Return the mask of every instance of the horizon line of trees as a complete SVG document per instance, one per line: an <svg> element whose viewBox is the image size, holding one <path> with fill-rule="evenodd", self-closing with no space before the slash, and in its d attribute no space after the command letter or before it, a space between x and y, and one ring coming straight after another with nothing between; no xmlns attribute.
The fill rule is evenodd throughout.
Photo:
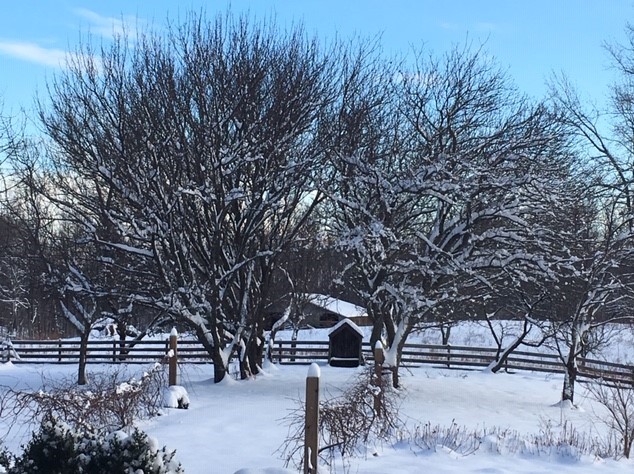
<svg viewBox="0 0 634 474"><path fill-rule="evenodd" d="M410 333L431 324L449 327L457 316L487 320L505 312L523 321L523 331L499 353L500 361L521 344L555 344L567 371L561 398L573 401L577 359L603 325L632 317L634 122L634 31L628 26L629 43L606 48L623 79L612 88L612 101L604 111L588 108L564 76L552 79L550 97L537 101L522 94L482 47L457 46L439 55L420 49L411 63L384 56L377 41L324 44L298 27L285 31L228 14L210 20L193 13L181 24L170 24L166 33L146 32L133 39L124 35L99 48L87 41L51 81L37 117L43 136L27 138L6 121L0 130L4 196L0 209L0 307L13 330L50 333L71 327L86 341L93 326L105 317L116 321L123 340L130 325L142 321L144 330L169 321L194 332L212 356L217 383L227 375L230 359L237 356L244 379L259 372L266 351L267 309L285 295L292 295L288 308L273 328L297 316L302 293L327 292L365 306L373 325L371 343L382 340L397 387L401 351ZM79 382L86 382L85 363L80 365Z"/></svg>

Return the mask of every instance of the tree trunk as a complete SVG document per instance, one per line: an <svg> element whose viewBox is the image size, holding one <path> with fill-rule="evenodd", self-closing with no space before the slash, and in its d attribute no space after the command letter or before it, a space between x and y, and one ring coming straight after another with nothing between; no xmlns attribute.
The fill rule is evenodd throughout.
<svg viewBox="0 0 634 474"><path fill-rule="evenodd" d="M566 372L564 378L564 383L562 393L562 401L569 400L574 405L574 392L576 379L577 375L577 371L576 367L566 364Z"/></svg>
<svg viewBox="0 0 634 474"><path fill-rule="evenodd" d="M195 328L197 339L202 343L204 348L211 357L214 365L214 383L218 383L222 381L226 375L227 371L227 366L223 358L222 349L219 344L212 344L207 335L207 329L197 325Z"/></svg>
<svg viewBox="0 0 634 474"><path fill-rule="evenodd" d="M119 337L119 352L118 361L124 361L128 352L125 342L126 342L127 330L127 324L124 322L117 322L117 333Z"/></svg>
<svg viewBox="0 0 634 474"><path fill-rule="evenodd" d="M86 369L87 361L87 351L90 329L89 329L81 335L80 342L79 360L78 373L78 377L77 381L78 385L86 385L87 383Z"/></svg>
<svg viewBox="0 0 634 474"><path fill-rule="evenodd" d="M565 370L563 387L562 392L562 401L570 400L570 403L574 404L574 398L575 384L577 376L578 370L574 347L573 349L572 347L565 365Z"/></svg>
<svg viewBox="0 0 634 474"><path fill-rule="evenodd" d="M289 318L290 316L291 306L289 305L283 316L274 323L272 327L268 337L268 341L266 341L265 354L266 359L271 363L273 363L272 351L275 341L276 336L278 331Z"/></svg>
<svg viewBox="0 0 634 474"><path fill-rule="evenodd" d="M259 374L263 366L266 349L266 344L264 332L264 321L260 320L255 326L251 342L247 348L248 352L249 363L253 374Z"/></svg>
<svg viewBox="0 0 634 474"><path fill-rule="evenodd" d="M396 364L392 371L392 384L394 388L400 388L400 384L399 371L401 363L402 357L402 353L407 337L402 337L397 344Z"/></svg>
<svg viewBox="0 0 634 474"><path fill-rule="evenodd" d="M263 348L262 344L257 342L261 339L256 336L252 336L245 343L244 349L245 353L244 354L240 353L240 373L243 380L259 374L262 365L263 355Z"/></svg>
<svg viewBox="0 0 634 474"><path fill-rule="evenodd" d="M575 384L578 372L577 361L577 354L580 338L578 330L576 326L573 326L571 333L571 342L567 358L566 357L564 380L562 392L562 401L568 400L572 404L574 404L574 398Z"/></svg>
<svg viewBox="0 0 634 474"><path fill-rule="evenodd" d="M504 350L500 352L498 348L498 353L495 360L490 364L488 368L494 373L496 373L503 368L506 363L508 359L515 349L521 345L523 338L518 338Z"/></svg>
<svg viewBox="0 0 634 474"><path fill-rule="evenodd" d="M397 389L400 388L399 369L399 364L395 365L397 366L391 368L392 376L392 386Z"/></svg>
<svg viewBox="0 0 634 474"><path fill-rule="evenodd" d="M214 383L218 383L222 381L225 377L227 373L227 368L225 365L224 360L221 354L220 350L213 350L212 358L214 365Z"/></svg>
<svg viewBox="0 0 634 474"><path fill-rule="evenodd" d="M250 350L248 354L252 373L259 374L263 366L265 352L266 350L264 335L255 337L251 345Z"/></svg>
<svg viewBox="0 0 634 474"><path fill-rule="evenodd" d="M440 343L445 346L449 344L449 341L451 333L452 326L451 325L447 325L441 324L440 329L442 342Z"/></svg>
<svg viewBox="0 0 634 474"><path fill-rule="evenodd" d="M245 345L238 348L238 353L240 376L240 380L245 380L249 378L254 375L251 371L249 361L249 356L248 343L245 343Z"/></svg>
<svg viewBox="0 0 634 474"><path fill-rule="evenodd" d="M369 315L373 323L373 326L370 338L370 346L375 348L377 341L381 341L383 329L383 319L382 315L371 310L369 311Z"/></svg>
<svg viewBox="0 0 634 474"><path fill-rule="evenodd" d="M501 344L498 345L498 349L496 355L496 360L492 362L489 366L489 368L493 373L497 373L506 363L509 357L513 352L516 349L520 346L528 335L530 331L530 327L526 320L524 323L524 328L522 332L506 349L502 350L501 348Z"/></svg>
<svg viewBox="0 0 634 474"><path fill-rule="evenodd" d="M299 326L295 325L294 325L292 334L291 339L291 354L293 355L290 359L291 362L295 362L295 360L296 360L294 356L297 345L296 346L297 337L298 339Z"/></svg>

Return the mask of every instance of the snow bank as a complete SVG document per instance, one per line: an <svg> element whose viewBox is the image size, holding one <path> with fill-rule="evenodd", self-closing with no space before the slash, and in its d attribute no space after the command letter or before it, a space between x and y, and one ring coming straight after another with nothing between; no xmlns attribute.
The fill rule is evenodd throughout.
<svg viewBox="0 0 634 474"><path fill-rule="evenodd" d="M167 408L178 408L187 409L190 403L187 391L184 387L177 385L167 387L164 391L163 398L163 406Z"/></svg>

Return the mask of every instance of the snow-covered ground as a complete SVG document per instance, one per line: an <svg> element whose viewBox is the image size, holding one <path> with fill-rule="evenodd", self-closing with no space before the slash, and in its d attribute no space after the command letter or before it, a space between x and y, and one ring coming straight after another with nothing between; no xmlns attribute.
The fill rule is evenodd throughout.
<svg viewBox="0 0 634 474"><path fill-rule="evenodd" d="M269 473L295 472L291 467L286 471L277 451L288 432L283 419L296 405L296 400L303 397L307 366L272 366L254 380L212 383L212 366L206 365L184 366L181 382L187 389L191 403L189 410L167 409L165 415L140 423L141 427L168 447L174 448L187 473L198 474ZM468 430L490 431L497 427L525 435L538 434L550 425L555 435L565 425L587 435L597 436L606 431L598 419L599 412L583 389L579 391L579 409L561 408L556 405L560 395L562 377L526 373L494 375L477 371L452 371L427 367L404 372L401 414L410 430L426 423L448 427L454 423ZM486 438L485 445L473 454L461 455L439 444L430 451L409 442L404 434L402 442L369 447L365 454L348 461L348 470L339 463L333 472L374 473L545 473L556 472L595 473L632 471L634 464L626 460L616 461L584 456L578 459L563 448L541 456L532 451L501 454L495 449L496 439ZM74 376L74 366L0 366L0 385L36 388L43 373L47 377ZM359 370L321 366L321 397L336 393L354 379ZM6 441L8 447L15 450L28 434L17 430ZM98 365L90 370L104 370L107 366Z"/></svg>
<svg viewBox="0 0 634 474"><path fill-rule="evenodd" d="M531 437L550 430L555 438L565 428L587 438L605 436L606 428L600 421L601 411L581 385L576 393L578 409L558 406L563 376L527 373L501 374L423 367L402 371L401 417L407 425L399 441L370 446L357 457L336 464L332 471L338 473L391 474L424 472L437 473L589 473L632 472L634 462L573 455L565 446L545 450L531 445ZM183 365L180 382L187 390L190 402L189 410L166 409L163 416L140 422L140 426L163 445L177 450L176 456L189 474L276 474L296 472L292 465L285 469L279 449L287 435L288 427L284 419L303 397L308 366L270 366L257 378L245 381L228 380L219 384L213 384L213 369L211 365ZM480 431L482 444L478 450L462 454L439 442L429 450L412 442L409 433L426 424L448 428L454 425L469 432ZM43 378L75 377L76 366L0 364L0 386L37 389ZM321 393L323 399L338 393L355 379L361 369L335 368L321 365ZM28 429L12 429L4 443L14 452L28 437ZM455 332L454 344L467 343L489 345L486 341L477 342L477 332L464 329ZM498 428L521 440L512 450L501 437L484 436ZM89 365L89 371L108 370L109 365ZM304 332L302 338L323 338L324 334ZM142 371L146 367L130 366L130 371ZM631 345L630 338L623 336L621 343ZM0 433L6 432L6 427L0 426ZM325 466L321 472L330 472Z"/></svg>
<svg viewBox="0 0 634 474"><path fill-rule="evenodd" d="M192 405L188 411L170 411L168 415L143 424L144 428L163 443L177 449L178 456L189 473L233 473L241 469L274 473L278 470L262 471L263 468L280 468L284 465L277 452L288 431L282 420L303 396L307 367L270 367L264 375L246 382L229 382L214 386L205 367L191 367L186 373L188 389ZM578 410L557 407L562 382L560 377L529 374L493 374L425 368L413 370L403 376L404 389L401 413L409 428L428 423L449 427L454 423L469 430L491 430L495 427L512 430L526 435L539 433L549 424L557 435L564 424L588 435L597 435L606 431L597 418L598 410L581 390ZM494 473L608 472L631 471L634 466L628 461L617 462L584 457L580 461L561 453L542 457L529 454L499 454L484 448L475 454L462 456L440 445L430 452L405 441L394 445L371 446L365 455L349 461L349 472L370 474L431 472L438 473L490 472ZM358 370L321 366L322 397L336 392L354 379ZM344 467L339 464L335 472L345 472Z"/></svg>

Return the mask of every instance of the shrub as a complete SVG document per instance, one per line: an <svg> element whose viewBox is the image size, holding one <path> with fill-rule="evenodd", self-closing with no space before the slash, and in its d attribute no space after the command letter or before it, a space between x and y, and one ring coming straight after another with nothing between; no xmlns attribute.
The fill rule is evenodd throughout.
<svg viewBox="0 0 634 474"><path fill-rule="evenodd" d="M76 447L78 440L75 434L66 424L58 422L53 418L48 418L42 422L38 432L34 434L21 456L17 458L14 466L7 471L11 474L31 474L36 473L73 474L79 472L78 460L76 454Z"/></svg>
<svg viewBox="0 0 634 474"><path fill-rule="evenodd" d="M630 384L615 382L606 382L601 380L587 385L588 390L592 396L598 403L604 407L605 411L600 417L601 421L609 428L610 432L609 437L614 437L619 440L621 454L626 458L630 458L632 446L634 443L634 390Z"/></svg>
<svg viewBox="0 0 634 474"><path fill-rule="evenodd" d="M73 380L47 381L42 389L36 392L19 392L14 394L18 411L30 411L32 419L38 421L44 420L48 416L64 420L74 429L107 433L117 430L131 427L135 420L158 415L162 407L163 397L163 388L166 384L164 370L159 363L138 379L128 379L122 371L116 371L105 374L96 374L87 385L77 386Z"/></svg>
<svg viewBox="0 0 634 474"><path fill-rule="evenodd" d="M128 473L159 474L175 474L184 472L181 466L174 458L174 451L169 451L164 447L159 450L157 441L136 428L130 435L120 431L105 435L92 431L76 431L67 424L49 416L42 423L39 430L25 448L21 456L16 458L13 466L7 469L7 474L31 474L35 473L60 474L73 474L77 473L96 474Z"/></svg>
<svg viewBox="0 0 634 474"><path fill-rule="evenodd" d="M3 446L0 446L0 473L6 473L7 471L10 467L13 461L13 458L9 451Z"/></svg>
<svg viewBox="0 0 634 474"><path fill-rule="evenodd" d="M184 472L174 457L176 451L169 451L164 447L159 449L157 441L136 428L129 436L122 432L115 432L105 437L96 437L88 438L94 454L90 455L84 454L83 472L96 474L119 473L136 473L140 471L145 474L179 473Z"/></svg>
<svg viewBox="0 0 634 474"><path fill-rule="evenodd" d="M398 394L385 379L381 385L376 384L373 368L360 373L352 385L339 396L321 402L319 408L319 442L321 459L332 465L338 455L343 459L356 453L369 442L379 442L388 440L398 435L403 425L398 414ZM305 405L303 401L298 401L298 407L289 414L285 419L289 426L289 433L279 450L287 465L294 464L298 469L302 466L303 442L305 417Z"/></svg>
<svg viewBox="0 0 634 474"><path fill-rule="evenodd" d="M407 434L410 443L424 452L448 451L460 456L469 456L479 451L504 455L516 455L577 461L584 455L597 456L601 458L615 457L616 452L614 444L604 443L601 439L577 431L568 421L555 428L551 420L540 420L540 432L536 434L525 434L512 430L497 427L481 428L471 428L460 426L454 421L449 426L433 425L429 422L423 425L416 425L413 431Z"/></svg>

